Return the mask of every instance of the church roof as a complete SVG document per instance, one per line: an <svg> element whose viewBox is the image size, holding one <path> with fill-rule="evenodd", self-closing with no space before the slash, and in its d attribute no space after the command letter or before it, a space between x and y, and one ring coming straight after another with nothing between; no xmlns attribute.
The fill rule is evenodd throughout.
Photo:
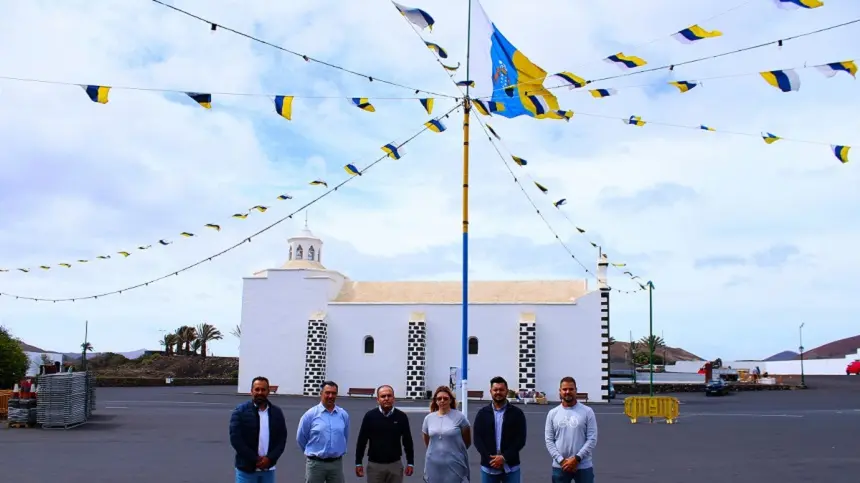
<svg viewBox="0 0 860 483"><path fill-rule="evenodd" d="M338 303L381 303L438 304L462 302L462 283L454 281L377 282L362 282L346 280L338 296L331 302ZM552 303L571 303L588 292L587 280L561 280L557 281L475 281L469 283L469 303L531 303L535 304Z"/></svg>

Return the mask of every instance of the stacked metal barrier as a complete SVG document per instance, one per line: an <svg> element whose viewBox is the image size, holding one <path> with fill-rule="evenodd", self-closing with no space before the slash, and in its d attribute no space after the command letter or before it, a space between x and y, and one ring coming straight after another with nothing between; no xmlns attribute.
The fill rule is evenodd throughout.
<svg viewBox="0 0 860 483"><path fill-rule="evenodd" d="M44 375L39 377L38 388L37 422L44 428L70 428L85 423L91 414L93 407L93 402L94 381L89 373L83 372L75 373L61 373Z"/></svg>

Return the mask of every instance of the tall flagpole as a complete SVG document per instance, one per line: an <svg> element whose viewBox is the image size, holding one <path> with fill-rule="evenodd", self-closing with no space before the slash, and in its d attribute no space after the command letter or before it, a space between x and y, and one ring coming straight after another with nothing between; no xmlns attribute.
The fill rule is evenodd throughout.
<svg viewBox="0 0 860 483"><path fill-rule="evenodd" d="M463 133L463 219L462 224L463 234L462 257L462 316L461 365L462 393L461 397L462 405L462 411L468 418L468 340L469 336L468 327L468 263L469 193L468 189L469 175L469 120L471 107L469 94L470 72L471 5L473 0L469 0L468 15L466 65L466 91L463 106L464 110Z"/></svg>

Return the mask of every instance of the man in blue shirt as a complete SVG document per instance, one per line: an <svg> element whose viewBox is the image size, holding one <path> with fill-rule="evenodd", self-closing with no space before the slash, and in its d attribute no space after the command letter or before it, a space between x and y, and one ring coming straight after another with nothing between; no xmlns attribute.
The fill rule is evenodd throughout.
<svg viewBox="0 0 860 483"><path fill-rule="evenodd" d="M342 458L346 452L349 433L349 415L345 410L335 404L338 391L338 385L330 380L323 383L320 396L321 402L307 411L301 418L297 432L297 442L307 459L305 483L344 483L344 476L342 462Z"/></svg>
<svg viewBox="0 0 860 483"><path fill-rule="evenodd" d="M482 483L520 483L520 459L519 452L524 448L526 441L526 420L523 411L507 402L508 387L505 379L497 376L490 380L490 390L492 397L492 403L479 409L473 425L473 436L474 444L481 457L481 465Z"/></svg>

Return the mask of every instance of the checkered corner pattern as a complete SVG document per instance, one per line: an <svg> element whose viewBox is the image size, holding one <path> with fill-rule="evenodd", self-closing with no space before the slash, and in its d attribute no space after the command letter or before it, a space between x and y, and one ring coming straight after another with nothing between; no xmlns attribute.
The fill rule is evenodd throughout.
<svg viewBox="0 0 860 483"><path fill-rule="evenodd" d="M309 320L307 328L306 353L306 357L304 377L303 392L303 396L315 396L319 395L322 383L326 380L327 340L327 323L323 320Z"/></svg>
<svg viewBox="0 0 860 483"><path fill-rule="evenodd" d="M521 321L518 325L519 330L518 334L518 389L523 390L536 390L536 325L534 321Z"/></svg>
<svg viewBox="0 0 860 483"><path fill-rule="evenodd" d="M426 398L426 321L409 321L408 326L407 353L406 382L406 398L414 400Z"/></svg>
<svg viewBox="0 0 860 483"><path fill-rule="evenodd" d="M602 370L601 383L601 393L603 401L609 401L610 362L610 312L609 308L610 292L609 287L600 289L601 338L601 366Z"/></svg>

